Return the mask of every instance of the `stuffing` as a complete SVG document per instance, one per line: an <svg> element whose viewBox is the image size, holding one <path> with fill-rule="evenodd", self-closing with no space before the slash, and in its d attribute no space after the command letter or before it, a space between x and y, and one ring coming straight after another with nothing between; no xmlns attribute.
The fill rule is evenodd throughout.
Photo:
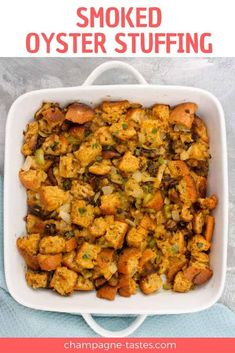
<svg viewBox="0 0 235 353"><path fill-rule="evenodd" d="M18 238L17 241L17 246L20 252L21 251L22 251L29 255L35 255L38 253L39 247L40 238L40 234L30 234L30 235Z"/></svg>
<svg viewBox="0 0 235 353"><path fill-rule="evenodd" d="M81 103L74 103L70 105L69 105L66 112L65 119L70 121L74 123L83 124L92 120L94 116L94 111L92 108L85 104Z"/></svg>
<svg viewBox="0 0 235 353"><path fill-rule="evenodd" d="M80 291L91 291L95 289L93 288L95 288L93 283L92 280L91 280L87 278L82 277L84 276L79 275L74 289Z"/></svg>
<svg viewBox="0 0 235 353"><path fill-rule="evenodd" d="M150 294L160 290L162 286L162 280L160 276L156 273L151 273L153 274L150 274L141 278L140 283L140 287L141 291L145 294Z"/></svg>
<svg viewBox="0 0 235 353"><path fill-rule="evenodd" d="M47 271L51 271L56 270L57 267L61 265L62 258L62 254L49 255L39 254L37 256L38 263L40 267L41 270Z"/></svg>
<svg viewBox="0 0 235 353"><path fill-rule="evenodd" d="M119 287L118 291L121 296L125 297L129 297L134 294L136 293L137 287L136 283L134 279L126 275L121 275L118 283L118 287Z"/></svg>
<svg viewBox="0 0 235 353"><path fill-rule="evenodd" d="M41 239L39 245L39 252L42 254L57 254L62 252L65 251L65 243L66 245L65 239L60 236L46 236Z"/></svg>
<svg viewBox="0 0 235 353"><path fill-rule="evenodd" d="M42 183L47 179L47 174L42 170L33 170L31 169L27 171L22 171L22 169L19 173L19 178L23 186L27 189L35 191L39 190L39 187L40 189Z"/></svg>
<svg viewBox="0 0 235 353"><path fill-rule="evenodd" d="M68 154L68 155L60 157L59 168L59 176L65 178L75 178L78 173L79 169L79 165L77 160L74 158L72 154Z"/></svg>
<svg viewBox="0 0 235 353"><path fill-rule="evenodd" d="M193 285L192 281L191 281L186 278L185 277L183 272L181 271L179 271L176 275L174 281L173 287L173 291L182 293L187 292L191 289L192 289Z"/></svg>
<svg viewBox="0 0 235 353"><path fill-rule="evenodd" d="M177 105L170 113L170 115L169 120L171 124L174 124L181 125L187 128L187 129L191 129L194 119L196 111L197 111L198 107L195 103L184 103Z"/></svg>
<svg viewBox="0 0 235 353"><path fill-rule="evenodd" d="M111 301L114 300L117 293L118 288L116 287L105 284L104 286L100 287L97 291L97 297L99 298L106 299Z"/></svg>
<svg viewBox="0 0 235 353"><path fill-rule="evenodd" d="M152 196L148 202L143 205L147 208L150 208L156 210L156 211L160 211L164 204L164 200L162 194L160 190L159 190Z"/></svg>
<svg viewBox="0 0 235 353"><path fill-rule="evenodd" d="M94 268L97 257L101 249L98 245L91 244L87 242L84 242L77 252L76 259L77 264L83 268L87 269L91 269Z"/></svg>
<svg viewBox="0 0 235 353"><path fill-rule="evenodd" d="M47 287L48 279L48 273L44 272L37 272L27 271L25 275L26 281L28 285L34 289L42 288L46 288Z"/></svg>
<svg viewBox="0 0 235 353"><path fill-rule="evenodd" d="M81 199L88 198L94 196L95 194L91 185L87 184L89 183L79 182L78 180L74 180L73 179L72 184L70 191L74 198Z"/></svg>
<svg viewBox="0 0 235 353"><path fill-rule="evenodd" d="M24 134L24 140L23 145L21 151L25 157L32 154L35 148L37 143L38 133L39 128L38 127L38 122L35 121L28 124L27 127L26 131Z"/></svg>
<svg viewBox="0 0 235 353"><path fill-rule="evenodd" d="M125 248L119 257L118 264L118 272L124 274L124 275L128 275L132 277L137 271L138 269L139 260L141 256L141 251L135 248Z"/></svg>
<svg viewBox="0 0 235 353"><path fill-rule="evenodd" d="M102 236L104 235L106 231L108 226L107 223L104 218L100 217L99 218L95 218L92 224L89 228L89 230L92 236L97 237L97 238Z"/></svg>
<svg viewBox="0 0 235 353"><path fill-rule="evenodd" d="M42 186L39 191L40 201L44 209L48 211L54 211L67 201L68 197L68 194L57 186Z"/></svg>
<svg viewBox="0 0 235 353"><path fill-rule="evenodd" d="M133 138L136 134L136 131L133 126L131 126L130 122L127 120L121 119L116 123L114 123L111 125L109 131L110 129L111 134L117 138L122 141L126 141Z"/></svg>
<svg viewBox="0 0 235 353"><path fill-rule="evenodd" d="M108 246L112 247L116 249L120 249L122 246L124 239L126 233L128 229L128 227L127 223L119 221L115 221L114 223L109 225L105 234L105 239L107 242Z"/></svg>
<svg viewBox="0 0 235 353"><path fill-rule="evenodd" d="M110 173L111 169L111 163L108 161L104 160L101 162L96 162L92 165L89 168L89 172L96 175L105 175Z"/></svg>
<svg viewBox="0 0 235 353"><path fill-rule="evenodd" d="M120 163L119 164L118 168L122 171L126 173L134 172L138 170L139 168L139 159L131 154L131 152L126 152L122 158Z"/></svg>
<svg viewBox="0 0 235 353"><path fill-rule="evenodd" d="M64 267L57 267L55 272L50 283L50 287L54 289L56 291L61 295L68 295L74 291L77 281L78 276L77 273Z"/></svg>
<svg viewBox="0 0 235 353"><path fill-rule="evenodd" d="M139 248L142 249L146 247L146 243L148 232L146 229L140 226L137 228L131 228L131 230L127 233L126 240L129 247Z"/></svg>
<svg viewBox="0 0 235 353"><path fill-rule="evenodd" d="M101 155L102 147L96 139L92 139L91 141L82 143L77 151L74 152L75 157L80 161L82 167L86 167L88 165L92 162L96 160L97 157Z"/></svg>
<svg viewBox="0 0 235 353"><path fill-rule="evenodd" d="M73 200L71 206L71 222L82 227L86 227L90 226L93 221L95 215L94 214L94 207L86 203L85 201L81 200Z"/></svg>
<svg viewBox="0 0 235 353"><path fill-rule="evenodd" d="M66 138L62 135L60 135L52 134L46 138L41 147L45 154L53 155L54 156L58 156L67 152L68 146L68 142Z"/></svg>
<svg viewBox="0 0 235 353"><path fill-rule="evenodd" d="M118 193L114 193L114 194L105 195L101 196L101 202L100 209L103 214L108 215L115 215L116 213L118 208L121 207L121 201Z"/></svg>
<svg viewBox="0 0 235 353"><path fill-rule="evenodd" d="M210 252L215 221L212 210L216 208L218 201L216 194L207 195L210 155L209 137L204 119L197 116L197 104L188 102L173 107L157 103L150 107L124 100L120 101L104 101L95 107L79 102L73 102L65 107L49 102L43 103L27 126L22 140L22 152L25 158L18 176L27 193L26 235L17 239L17 248L27 267L26 280L31 287L52 290L64 296L74 292L74 296L81 296L83 292L96 290L98 297L114 301L116 294L128 298L139 290L147 295L158 292L162 286L161 275L164 280L163 288L183 293L207 282L213 274L210 262Z"/></svg>

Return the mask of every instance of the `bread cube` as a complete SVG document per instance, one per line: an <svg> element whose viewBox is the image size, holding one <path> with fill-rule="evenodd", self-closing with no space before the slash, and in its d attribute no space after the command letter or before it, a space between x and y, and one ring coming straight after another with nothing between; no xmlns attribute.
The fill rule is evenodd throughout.
<svg viewBox="0 0 235 353"><path fill-rule="evenodd" d="M39 122L35 121L28 124L27 127L26 131L24 135L24 142L21 151L25 157L26 156L33 154L33 152L37 143L38 133L38 123Z"/></svg>
<svg viewBox="0 0 235 353"><path fill-rule="evenodd" d="M133 278L126 275L121 275L119 281L118 285L119 289L119 294L124 297L129 297L134 294L136 293L137 287L135 280Z"/></svg>
<svg viewBox="0 0 235 353"><path fill-rule="evenodd" d="M146 247L146 240L148 233L148 231L142 227L140 226L137 228L132 228L128 233L126 238L128 246L137 248L142 249L145 247Z"/></svg>
<svg viewBox="0 0 235 353"><path fill-rule="evenodd" d="M22 251L29 255L35 255L38 253L39 247L40 238L40 234L29 234L31 235L24 236L17 239L17 246L20 252L21 251Z"/></svg>
<svg viewBox="0 0 235 353"><path fill-rule="evenodd" d="M165 126L167 126L169 121L170 115L170 107L168 105L160 104L156 104L152 107L152 111L153 117L161 121L164 125Z"/></svg>
<svg viewBox="0 0 235 353"><path fill-rule="evenodd" d="M160 190L158 190L148 202L144 204L144 207L154 209L157 211L160 211L164 204L164 200L162 194Z"/></svg>
<svg viewBox="0 0 235 353"><path fill-rule="evenodd" d="M125 248L119 257L118 264L118 271L119 273L127 275L131 277L137 272L138 268L139 260L141 256L141 252L139 249L133 248Z"/></svg>
<svg viewBox="0 0 235 353"><path fill-rule="evenodd" d="M63 204L68 200L68 193L62 190L57 186L42 186L39 191L40 201L44 209L48 211L53 211L60 207Z"/></svg>
<svg viewBox="0 0 235 353"><path fill-rule="evenodd" d="M103 161L99 163L100 162L95 162L94 164L89 167L89 172L93 174L102 176L103 175L109 174L109 173L111 170L111 163L109 161L105 160L103 160Z"/></svg>
<svg viewBox="0 0 235 353"><path fill-rule="evenodd" d="M117 292L118 287L111 286L107 284L98 289L96 294L98 298L106 299L111 301L114 300Z"/></svg>
<svg viewBox="0 0 235 353"><path fill-rule="evenodd" d="M72 186L70 192L75 198L80 199L88 198L94 196L95 194L93 190L92 186L87 183L82 182L77 180L73 180L72 182Z"/></svg>
<svg viewBox="0 0 235 353"><path fill-rule="evenodd" d="M82 291L90 291L94 290L94 285L92 281L93 280L87 279L89 278L85 278L81 275L78 275L78 277L77 282L75 286L75 290Z"/></svg>
<svg viewBox="0 0 235 353"><path fill-rule="evenodd" d="M40 253L43 254L57 254L62 252L65 251L65 243L66 245L65 239L60 236L45 236L47 237L43 237L40 241L39 248Z"/></svg>
<svg viewBox="0 0 235 353"><path fill-rule="evenodd" d="M142 292L147 295L158 291L161 289L162 285L162 280L160 276L156 273L152 273L150 274L145 276L141 278L139 285Z"/></svg>
<svg viewBox="0 0 235 353"><path fill-rule="evenodd" d="M131 126L130 121L122 119L120 119L117 123L113 123L110 127L110 131L115 137L119 139L119 140L126 141L132 138L136 135L136 131L132 125Z"/></svg>
<svg viewBox="0 0 235 353"><path fill-rule="evenodd" d="M97 257L101 249L98 245L91 244L85 241L79 249L75 259L77 264L83 268L87 269L91 269L94 268Z"/></svg>
<svg viewBox="0 0 235 353"><path fill-rule="evenodd" d="M119 209L121 205L121 202L120 197L118 193L113 193L113 194L101 196L101 202L100 209L103 214L108 215L115 215L117 211L118 207Z"/></svg>
<svg viewBox="0 0 235 353"><path fill-rule="evenodd" d="M57 156L61 155L66 153L68 149L68 142L66 138L62 135L51 134L51 135L47 137L42 145L42 149L45 153L46 154Z"/></svg>
<svg viewBox="0 0 235 353"><path fill-rule="evenodd" d="M132 155L133 154L129 151L127 152L126 152L122 158L120 163L119 164L118 168L122 171L126 173L129 173L137 171L139 169L140 163L138 158Z"/></svg>
<svg viewBox="0 0 235 353"><path fill-rule="evenodd" d="M181 271L177 273L175 277L173 287L173 291L182 293L187 292L193 287L193 285L192 281L187 279L182 271Z"/></svg>
<svg viewBox="0 0 235 353"><path fill-rule="evenodd" d="M28 285L34 289L42 288L46 288L47 287L48 279L48 273L44 272L37 272L27 271L25 275L26 281Z"/></svg>
<svg viewBox="0 0 235 353"><path fill-rule="evenodd" d="M92 224L89 228L90 233L95 237L100 237L104 235L107 229L108 225L104 218L100 217L99 218L95 218Z"/></svg>
<svg viewBox="0 0 235 353"><path fill-rule="evenodd" d="M99 276L103 276L108 281L117 270L117 266L115 261L114 260L114 251L113 249L105 248L106 249L102 249L100 253L98 254L97 259L96 273L99 273Z"/></svg>
<svg viewBox="0 0 235 353"><path fill-rule="evenodd" d="M191 175L187 175L183 177L178 186L178 192L179 190L181 200L185 203L192 202L196 202L198 196L196 187L195 182Z"/></svg>
<svg viewBox="0 0 235 353"><path fill-rule="evenodd" d="M94 111L92 108L85 104L81 103L73 103L68 106L67 111L65 117L65 119L74 122L72 123L83 124L92 120L94 116Z"/></svg>
<svg viewBox="0 0 235 353"><path fill-rule="evenodd" d="M38 254L37 257L38 263L41 269L41 270L48 271L52 271L56 269L57 267L61 265L62 258L62 254L60 253L61 254L50 255L52 254L47 255L43 254Z"/></svg>
<svg viewBox="0 0 235 353"><path fill-rule="evenodd" d="M193 121L194 121L195 114L198 108L197 104L188 102L189 103L183 103L178 105L171 111L169 121L170 119L170 123L173 124L181 125L187 128L187 129L191 129Z"/></svg>
<svg viewBox="0 0 235 353"><path fill-rule="evenodd" d="M119 221L114 221L114 223L109 225L109 226L105 234L105 238L108 243L109 246L114 248L115 249L120 249L122 246L126 232L127 232L128 226L126 223Z"/></svg>
<svg viewBox="0 0 235 353"><path fill-rule="evenodd" d="M25 188L30 190L37 191L40 187L43 182L47 179L47 174L42 170L40 169L36 170L30 169L26 171L21 170L19 173L19 178L22 184Z"/></svg>
<svg viewBox="0 0 235 353"><path fill-rule="evenodd" d="M98 141L94 139L92 139L92 140L88 142L85 142L79 146L81 147L76 151L74 153L75 157L80 161L82 167L85 167L92 162L96 160L96 157L100 156L102 151L102 147Z"/></svg>
<svg viewBox="0 0 235 353"><path fill-rule="evenodd" d="M71 222L82 227L88 228L87 227L93 222L94 216L94 207L90 205L87 205L85 201L81 200L73 200L71 206Z"/></svg>
<svg viewBox="0 0 235 353"><path fill-rule="evenodd" d="M64 267L58 267L55 272L50 283L50 287L52 288L56 291L61 295L66 296L64 295L68 295L74 291L77 281L78 276L77 273Z"/></svg>
<svg viewBox="0 0 235 353"><path fill-rule="evenodd" d="M78 162L73 156L72 154L68 154L64 156L62 156L60 157L59 168L59 173L60 177L67 178L73 178L77 176L79 167Z"/></svg>
<svg viewBox="0 0 235 353"><path fill-rule="evenodd" d="M76 259L76 255L77 255L75 250L73 250L71 251L64 254L63 253L62 264L63 265L76 272L81 272L82 269L81 268L77 263L75 259Z"/></svg>

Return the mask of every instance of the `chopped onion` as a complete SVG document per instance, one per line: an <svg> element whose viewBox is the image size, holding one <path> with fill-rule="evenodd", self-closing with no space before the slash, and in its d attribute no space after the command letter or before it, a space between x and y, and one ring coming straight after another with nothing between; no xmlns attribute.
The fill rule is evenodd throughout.
<svg viewBox="0 0 235 353"><path fill-rule="evenodd" d="M70 203L67 203L63 205L59 208L59 217L68 224L72 223L71 222L70 211Z"/></svg>
<svg viewBox="0 0 235 353"><path fill-rule="evenodd" d="M136 225L132 220L128 219L124 220L126 221L126 223L133 227L137 226Z"/></svg>
<svg viewBox="0 0 235 353"><path fill-rule="evenodd" d="M94 202L96 202L100 196L101 193L99 192L97 192L94 197Z"/></svg>
<svg viewBox="0 0 235 353"><path fill-rule="evenodd" d="M177 210L172 210L171 215L172 215L172 219L175 221L178 221L176 222L180 221L179 211Z"/></svg>
<svg viewBox="0 0 235 353"><path fill-rule="evenodd" d="M102 186L102 191L104 195L109 195L113 192L114 188L113 186L104 186L103 188Z"/></svg>
<svg viewBox="0 0 235 353"><path fill-rule="evenodd" d="M142 178L142 173L139 171L135 171L137 172L134 172L132 176L134 180L138 183L141 182Z"/></svg>
<svg viewBox="0 0 235 353"><path fill-rule="evenodd" d="M31 156L27 156L22 167L23 172L24 171L28 171L31 167L33 163L33 158Z"/></svg>

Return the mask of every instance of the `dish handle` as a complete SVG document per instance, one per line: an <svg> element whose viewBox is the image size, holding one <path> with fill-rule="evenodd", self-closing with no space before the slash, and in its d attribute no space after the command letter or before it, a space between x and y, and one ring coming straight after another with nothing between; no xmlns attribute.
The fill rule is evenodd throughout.
<svg viewBox="0 0 235 353"><path fill-rule="evenodd" d="M103 337L113 337L111 338L118 337L126 337L132 334L144 321L146 319L147 315L138 315L134 321L130 324L130 326L124 329L117 331L111 331L104 328L99 325L94 319L91 314L82 314L83 318L90 328L98 334Z"/></svg>
<svg viewBox="0 0 235 353"><path fill-rule="evenodd" d="M138 82L145 85L147 84L147 82L137 69L136 69L131 65L127 63L119 61L109 61L100 65L93 70L84 82L82 86L88 86L92 85L97 78L102 74L107 71L113 69L123 69L128 71L131 72Z"/></svg>

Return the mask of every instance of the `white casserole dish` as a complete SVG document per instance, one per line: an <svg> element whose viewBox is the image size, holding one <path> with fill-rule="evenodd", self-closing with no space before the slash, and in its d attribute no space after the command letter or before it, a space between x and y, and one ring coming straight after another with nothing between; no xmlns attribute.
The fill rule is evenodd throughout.
<svg viewBox="0 0 235 353"><path fill-rule="evenodd" d="M142 76L131 66L122 62L108 62L96 68L81 87L47 89L29 92L19 97L13 104L9 112L6 129L5 170L4 195L4 235L5 273L7 285L10 293L15 300L23 305L34 309L81 314L87 322L95 331L104 336L125 336L133 332L143 321L146 315L163 314L175 314L195 312L208 308L216 302L221 295L224 286L226 270L228 213L228 187L226 137L224 114L220 103L211 93L197 88L177 86L170 86L148 85ZM148 296L139 293L129 298L117 297L114 303L96 298L95 292L89 293L77 293L68 297L60 297L51 291L39 290L35 291L27 286L24 276L24 262L16 247L16 237L25 234L25 224L23 219L26 213L26 194L18 179L18 172L22 165L23 159L20 151L22 142L23 132L27 123L32 119L35 112L44 101L53 101L65 105L75 100L96 105L101 100L116 100L127 99L149 106L157 102L174 105L187 101L197 102L199 109L199 115L204 118L208 128L212 158L210 164L209 183L209 193L214 193L218 195L219 203L214 213L216 222L211 253L211 265L214 271L213 277L207 284L185 294L174 293L170 291L166 291ZM140 84L130 85L113 85L91 86L95 79L103 72L114 68L122 68L127 69L133 73ZM98 326L90 315L91 313L106 315L139 315L129 328L118 332L110 332Z"/></svg>

